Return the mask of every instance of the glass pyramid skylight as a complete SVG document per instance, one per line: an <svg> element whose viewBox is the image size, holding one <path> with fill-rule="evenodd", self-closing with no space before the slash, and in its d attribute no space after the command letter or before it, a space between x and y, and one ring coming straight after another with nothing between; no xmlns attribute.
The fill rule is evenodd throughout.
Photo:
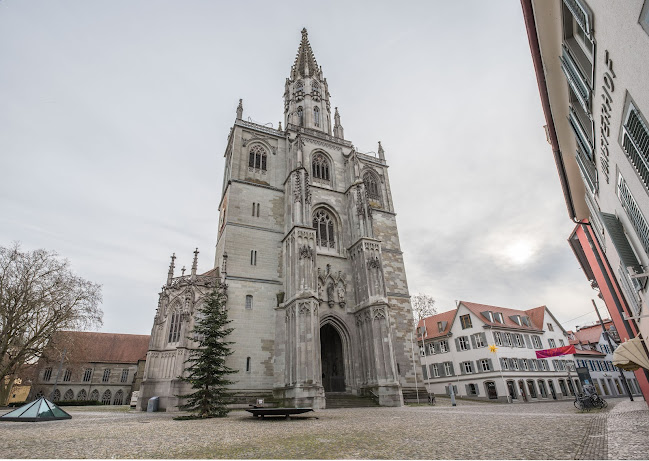
<svg viewBox="0 0 649 461"><path fill-rule="evenodd" d="M23 421L27 422L46 421L66 419L71 419L71 416L56 405L45 398L43 397L38 399L10 412L0 416L0 421Z"/></svg>

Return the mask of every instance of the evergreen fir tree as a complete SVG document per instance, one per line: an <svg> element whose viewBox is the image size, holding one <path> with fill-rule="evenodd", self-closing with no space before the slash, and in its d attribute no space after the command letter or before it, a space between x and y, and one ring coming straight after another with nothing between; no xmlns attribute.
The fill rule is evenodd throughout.
<svg viewBox="0 0 649 461"><path fill-rule="evenodd" d="M228 391L228 386L234 383L227 377L237 371L226 366L226 358L233 353L230 346L234 343L225 339L234 329L227 327L229 323L225 306L227 297L225 284L219 283L199 310L195 320L192 340L197 341L199 346L191 350L189 358L184 362L190 366L186 370L186 377L180 376L181 381L190 383L195 391L189 394L178 396L186 400L180 409L192 411L194 418L225 417L229 411L227 404L231 401L232 393Z"/></svg>

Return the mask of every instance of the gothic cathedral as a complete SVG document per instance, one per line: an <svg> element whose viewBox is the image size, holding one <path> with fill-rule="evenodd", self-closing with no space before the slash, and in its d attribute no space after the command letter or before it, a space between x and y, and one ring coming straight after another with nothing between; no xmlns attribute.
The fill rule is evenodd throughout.
<svg viewBox="0 0 649 461"><path fill-rule="evenodd" d="M284 87L284 127L274 129L243 120L241 100L225 151L225 168L214 270L197 275L197 252L189 275L174 276L174 256L159 301L153 326L139 405L144 410L150 397L160 396L160 409L177 410L178 396L190 390L176 378L182 374L189 347L196 347L190 336L196 310L219 276L228 286L228 307L234 352L228 365L238 370L233 387L243 402L252 403L256 397L271 396L283 400L285 406L325 408L329 391L374 396L382 406L402 406L404 391L414 391L417 381L421 383L421 371L414 367L412 341L413 319L384 152L379 142L378 156L359 153L344 135L337 107L332 121L328 83L317 63L304 28L295 61Z"/></svg>

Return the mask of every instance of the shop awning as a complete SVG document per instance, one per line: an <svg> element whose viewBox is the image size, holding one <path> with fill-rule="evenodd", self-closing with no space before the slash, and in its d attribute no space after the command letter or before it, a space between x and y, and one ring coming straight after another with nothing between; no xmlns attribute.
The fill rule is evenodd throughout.
<svg viewBox="0 0 649 461"><path fill-rule="evenodd" d="M649 370L649 360L643 346L641 338L634 338L627 341L618 346L613 355L613 365L628 371L634 371L640 368L644 368Z"/></svg>

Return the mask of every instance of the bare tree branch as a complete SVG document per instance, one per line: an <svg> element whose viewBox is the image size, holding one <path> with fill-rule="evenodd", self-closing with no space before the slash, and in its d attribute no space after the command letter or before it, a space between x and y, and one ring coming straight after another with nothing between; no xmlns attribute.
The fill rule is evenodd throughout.
<svg viewBox="0 0 649 461"><path fill-rule="evenodd" d="M421 319L437 314L437 310L435 307L435 301L432 296L420 293L415 295L411 297L411 303L416 322L418 323Z"/></svg>
<svg viewBox="0 0 649 461"><path fill-rule="evenodd" d="M32 252L22 252L18 243L14 243L11 248L0 247L0 379L15 374L19 367L40 357L53 334L60 330L86 329L102 325L103 311L98 307L101 302L101 286L77 276L71 271L68 260L58 258L56 253L40 249Z"/></svg>

